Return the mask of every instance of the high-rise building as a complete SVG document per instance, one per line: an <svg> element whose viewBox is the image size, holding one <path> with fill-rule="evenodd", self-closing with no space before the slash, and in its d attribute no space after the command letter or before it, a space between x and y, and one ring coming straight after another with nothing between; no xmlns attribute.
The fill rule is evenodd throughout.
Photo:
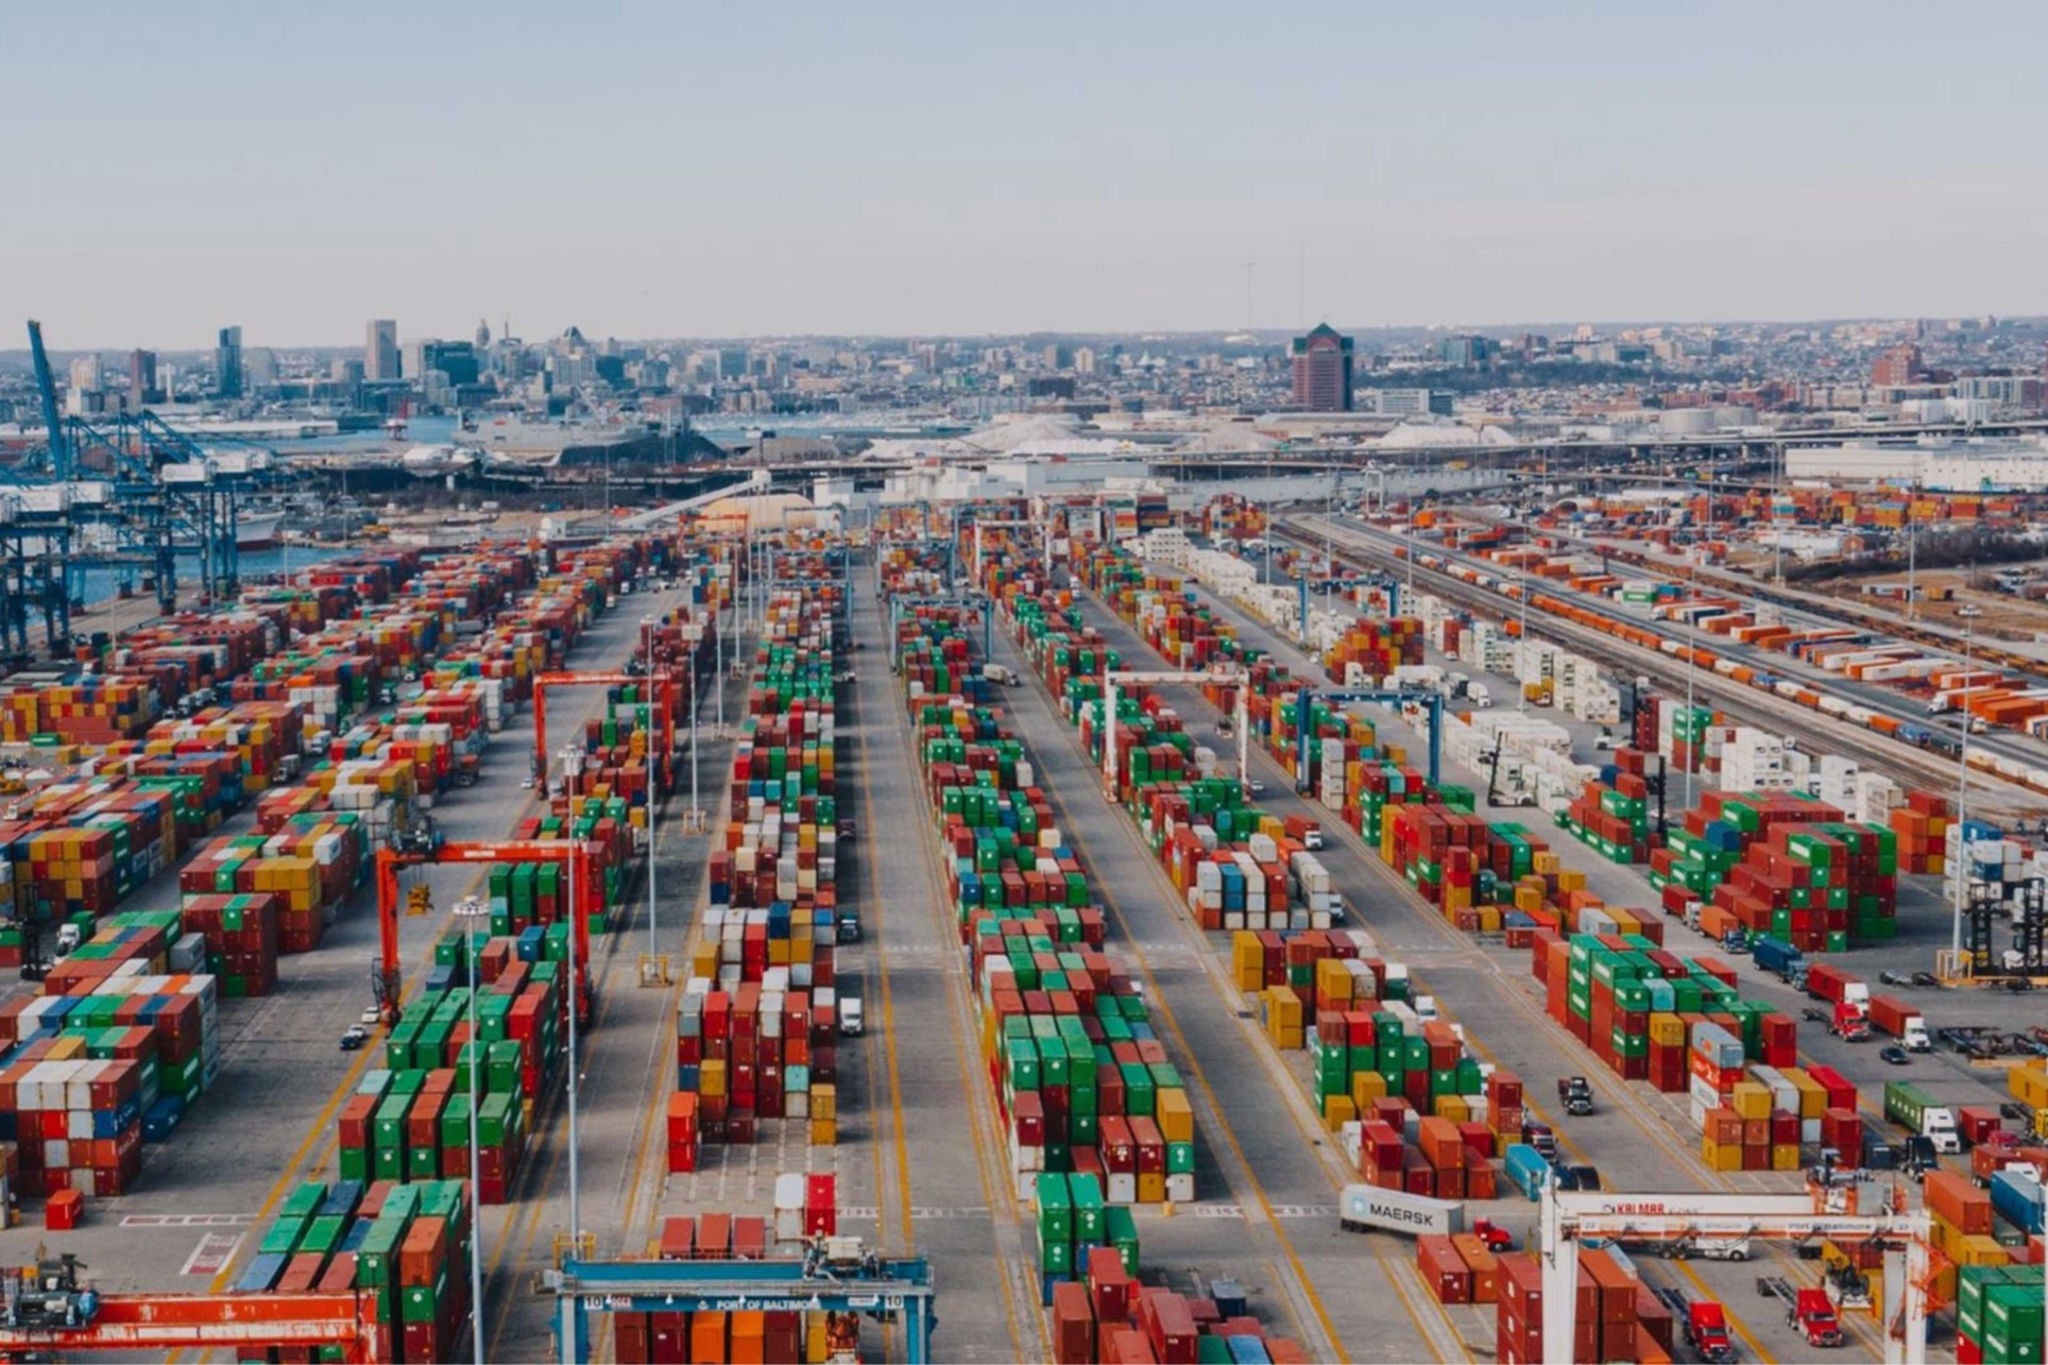
<svg viewBox="0 0 2048 1365"><path fill-rule="evenodd" d="M128 360L128 399L130 407L138 409L148 404L160 401L157 372L157 355L152 351L137 349L130 352Z"/></svg>
<svg viewBox="0 0 2048 1365"><path fill-rule="evenodd" d="M366 325L366 341L364 361L364 379L369 382L394 381L402 378L399 346L395 319L372 319Z"/></svg>
<svg viewBox="0 0 2048 1365"><path fill-rule="evenodd" d="M1080 374L1092 376L1096 372L1097 356L1093 349L1088 347L1080 347L1075 350L1073 358L1075 371Z"/></svg>
<svg viewBox="0 0 2048 1365"><path fill-rule="evenodd" d="M1298 409L1320 412L1350 411L1353 407L1354 341L1326 324L1321 324L1305 336L1297 338L1291 344L1293 405Z"/></svg>
<svg viewBox="0 0 2048 1365"><path fill-rule="evenodd" d="M471 342L443 341L429 339L406 348L417 362L412 378L424 384L428 373L437 371L447 376L447 382L452 385L472 385L478 382L480 367L479 355Z"/></svg>
<svg viewBox="0 0 2048 1365"><path fill-rule="evenodd" d="M1913 384L1923 376L1922 353L1917 345L1909 342L1888 348L1878 356L1872 367L1871 382L1878 387L1895 387Z"/></svg>
<svg viewBox="0 0 2048 1365"><path fill-rule="evenodd" d="M242 328L238 325L219 329L215 359L215 389L217 396L224 398L240 398L244 390L242 347Z"/></svg>
<svg viewBox="0 0 2048 1365"><path fill-rule="evenodd" d="M90 393L100 392L102 386L100 356L90 353L73 357L69 369L69 387L73 390Z"/></svg>
<svg viewBox="0 0 2048 1365"><path fill-rule="evenodd" d="M252 391L274 387L278 380L278 369L274 350L266 346L247 349L244 359L244 374L246 387Z"/></svg>
<svg viewBox="0 0 2048 1365"><path fill-rule="evenodd" d="M479 353L488 351L491 341L491 333L486 320L480 318L474 341L476 349Z"/></svg>

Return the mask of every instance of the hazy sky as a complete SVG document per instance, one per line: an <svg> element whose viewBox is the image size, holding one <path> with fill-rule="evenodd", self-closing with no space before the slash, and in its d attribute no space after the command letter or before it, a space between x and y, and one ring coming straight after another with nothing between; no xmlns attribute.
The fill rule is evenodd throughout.
<svg viewBox="0 0 2048 1365"><path fill-rule="evenodd" d="M1578 319L1807 317L2048 311L2042 0L1947 4L1517 0L1309 5L1176 3L636 3L424 0L301 4L100 0L100 4L8 3L0 14L0 181L9 207L0 227L0 347L20 346L20 318L41 317L54 347L199 346L236 321L250 344L360 344L366 317L396 316L402 336L467 335L480 315L536 338L574 322L593 335L1174 329Z"/></svg>

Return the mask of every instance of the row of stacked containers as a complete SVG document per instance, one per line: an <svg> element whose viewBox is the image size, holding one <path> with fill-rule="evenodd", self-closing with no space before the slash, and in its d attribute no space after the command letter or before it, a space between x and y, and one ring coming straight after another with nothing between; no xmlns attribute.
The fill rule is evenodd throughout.
<svg viewBox="0 0 2048 1365"><path fill-rule="evenodd" d="M838 1119L835 944L839 917L834 624L843 607L838 588L816 584L780 589L769 597L749 668L746 714L727 787L722 837L709 862L709 901L677 1016L676 1085L667 1110L668 1169L675 1174L698 1170L704 1143L752 1144L766 1122L794 1124L812 1146L836 1144ZM784 575L815 579L834 577L821 559L805 568L786 557Z"/></svg>
<svg viewBox="0 0 2048 1365"><path fill-rule="evenodd" d="M233 1288L244 1293L356 1292L371 1297L378 1329L375 1359L402 1364L445 1361L453 1358L472 1316L468 1273L475 1214L467 1183L457 1179L375 1180L347 1177L335 1181L300 1184L282 1203L272 1222L262 1230Z"/></svg>
<svg viewBox="0 0 2048 1365"><path fill-rule="evenodd" d="M0 732L34 743L72 775L16 798L0 836L9 873L0 959L18 965L32 942L45 958L61 924L76 926L85 942L46 976L40 992L0 1011L0 1139L16 1143L16 1187L34 1196L65 1190L112 1196L130 1189L140 1169L140 1143L165 1139L218 1072L220 1000L266 995L277 987L279 956L308 951L363 883L376 845L417 818L422 798L450 787L461 754L477 752L541 671L558 666L587 623L641 567L671 564L674 546L656 538L550 552L489 548L436 557L409 551L331 561L302 572L293 587L254 589L235 604L80 647L97 673L17 674L0 694ZM113 914L119 898L182 859L175 909ZM252 798L258 803L255 833L224 837L214 832ZM384 699L410 679L420 687L399 704ZM614 841L607 871L623 866L623 841Z"/></svg>
<svg viewBox="0 0 2048 1365"><path fill-rule="evenodd" d="M1080 1268L1088 1245L1121 1243L1132 1205L1194 1200L1194 1113L1185 1086L1152 1025L1141 990L1106 956L1107 921L1079 856L1065 844L1030 757L993 705L972 648L979 628L959 606L917 606L900 614L891 646L944 862L947 890L968 962L981 1029L980 1045L1008 1140L1008 1166L1019 1196L1041 1209L1041 1269L1055 1282ZM1077 1183L1082 1204L1105 1212L1103 1225L1078 1242L1048 1209L1070 1206Z"/></svg>

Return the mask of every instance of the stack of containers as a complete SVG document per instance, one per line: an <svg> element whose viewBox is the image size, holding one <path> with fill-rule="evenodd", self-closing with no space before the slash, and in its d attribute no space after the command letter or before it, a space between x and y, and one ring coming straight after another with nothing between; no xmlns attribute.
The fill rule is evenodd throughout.
<svg viewBox="0 0 2048 1365"><path fill-rule="evenodd" d="M1580 1256L1574 1317L1575 1339L1569 1352L1555 1353L1576 1362L1625 1361L1666 1361L1672 1358L1674 1321L1665 1304L1644 1284L1632 1260L1618 1247L1612 1244ZM1526 1251L1497 1256L1496 1359L1503 1365L1537 1365L1548 1358L1543 1337L1543 1273L1537 1258Z"/></svg>
<svg viewBox="0 0 2048 1365"><path fill-rule="evenodd" d="M356 811L313 811L284 817L275 833L222 837L202 848L180 873L180 890L186 896L274 895L276 902L278 950L285 953L307 952L317 947L324 930L362 882L369 864L363 823Z"/></svg>
<svg viewBox="0 0 2048 1365"><path fill-rule="evenodd" d="M2043 1268L2039 1263L2027 1265L1965 1265L1958 1268L1956 1300L1957 1358L1959 1365L2019 1365L2042 1360L2044 1339L2043 1297Z"/></svg>
<svg viewBox="0 0 2048 1365"><path fill-rule="evenodd" d="M1980 1187L1968 1176L1952 1171L1928 1171L1923 1179L1923 1201L1931 1220L1933 1244L1954 1266L1992 1266L2006 1264L2010 1255L1994 1237L1994 1187Z"/></svg>
<svg viewBox="0 0 2048 1365"><path fill-rule="evenodd" d="M1108 1203L1100 1178L1094 1173L1038 1172L1032 1181L1041 1274L1046 1298L1050 1303L1052 1286L1072 1282L1087 1274L1093 1251L1105 1249L1117 1257L1127 1273L1135 1276L1140 1261L1136 1224L1128 1206Z"/></svg>
<svg viewBox="0 0 2048 1365"><path fill-rule="evenodd" d="M464 1182L451 1179L412 1184L342 1180L331 1186L316 1182L301 1185L287 1198L242 1268L232 1291L239 1294L361 1291L374 1294L379 1337L375 1347L377 1358L398 1363L448 1360L471 1321L468 1266L474 1215Z"/></svg>
<svg viewBox="0 0 2048 1365"><path fill-rule="evenodd" d="M220 979L222 993L230 999L264 997L278 987L277 959L279 946L278 898L268 891L251 894L200 894L183 896L179 913L183 932L200 935L205 945L206 970Z"/></svg>
<svg viewBox="0 0 2048 1365"><path fill-rule="evenodd" d="M1742 1000L1736 991L1734 973L1713 958L1675 956L1642 935L1576 934L1566 937L1541 929L1532 936L1532 970L1546 990L1546 1011L1622 1078L1648 1081L1667 1094L1688 1089L1687 1073L1696 1079L1702 1053L1739 1072L1745 1059L1780 1068L1796 1066L1796 1022L1767 1004ZM1689 1056L1685 1073L1677 1059Z"/></svg>
<svg viewBox="0 0 2048 1365"><path fill-rule="evenodd" d="M469 1060L465 1053L459 1066L370 1071L344 1106L338 1119L338 1171L342 1180L415 1183L442 1178L467 1181L471 1172ZM519 1087L518 1045L509 1039L486 1044L486 1051L499 1054L477 1070L485 1089L476 1104L478 1202L487 1206L506 1203L524 1156L527 1139L525 1109Z"/></svg>
<svg viewBox="0 0 2048 1365"><path fill-rule="evenodd" d="M677 1017L677 1094L669 1109L669 1168L677 1172L696 1169L703 1142L754 1143L762 1120L799 1121L811 1145L832 1145L837 1137L835 942L837 935L837 827L832 624L837 590L806 587L779 591L769 600L763 636L752 661L746 730L734 761L723 844L711 857L708 908Z"/></svg>
<svg viewBox="0 0 2048 1365"><path fill-rule="evenodd" d="M1840 808L1787 792L1734 794L1706 791L1699 809L1686 814L1683 827L1671 830L1666 848L1651 855L1651 883L1660 889L1667 913L1679 913L1695 900L1709 901L1717 913L1711 924L1704 908L1701 913L1702 930L1718 933L1723 926L1779 938L1807 952L1843 951L1852 939L1881 940L1896 935L1897 834L1888 827L1844 822Z"/></svg>
<svg viewBox="0 0 2048 1365"><path fill-rule="evenodd" d="M1599 779L1587 783L1580 796L1572 802L1560 824L1615 863L1641 862L1649 856L1651 835L1648 785L1644 774L1645 754L1633 748L1616 749L1612 767L1603 769Z"/></svg>
<svg viewBox="0 0 2048 1365"><path fill-rule="evenodd" d="M1948 827L1953 817L1953 807L1946 796L1922 790L1911 790L1906 793L1906 804L1890 812L1889 823L1895 836L1899 871L1917 874L1941 875L1945 869L1944 852Z"/></svg>
<svg viewBox="0 0 2048 1365"><path fill-rule="evenodd" d="M1377 688L1399 667L1424 664L1424 629L1419 617L1388 618L1359 616L1324 656L1325 671L1332 682L1351 688Z"/></svg>
<svg viewBox="0 0 2048 1365"><path fill-rule="evenodd" d="M1242 1291L1233 1281L1212 1281L1209 1298L1191 1300L1168 1290L1140 1285L1116 1247L1094 1247L1089 1250L1079 1279L1054 1285L1051 1299L1053 1358L1057 1365L1091 1365L1095 1362L1135 1365L1145 1362L1214 1361L1291 1365L1308 1359L1299 1341L1268 1334L1250 1313Z"/></svg>

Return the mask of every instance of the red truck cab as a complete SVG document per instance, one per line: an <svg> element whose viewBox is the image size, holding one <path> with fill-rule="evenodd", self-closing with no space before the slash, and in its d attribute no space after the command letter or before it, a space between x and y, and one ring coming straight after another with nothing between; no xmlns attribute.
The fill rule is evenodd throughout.
<svg viewBox="0 0 2048 1365"><path fill-rule="evenodd" d="M1823 1288L1798 1289L1790 1318L1811 1346L1822 1348L1835 1348L1845 1344L1845 1337L1840 1327L1834 1307Z"/></svg>
<svg viewBox="0 0 2048 1365"><path fill-rule="evenodd" d="M1737 1358L1729 1332L1724 1308L1718 1301L1696 1300L1688 1303L1684 1331L1686 1341L1707 1365L1728 1365Z"/></svg>

